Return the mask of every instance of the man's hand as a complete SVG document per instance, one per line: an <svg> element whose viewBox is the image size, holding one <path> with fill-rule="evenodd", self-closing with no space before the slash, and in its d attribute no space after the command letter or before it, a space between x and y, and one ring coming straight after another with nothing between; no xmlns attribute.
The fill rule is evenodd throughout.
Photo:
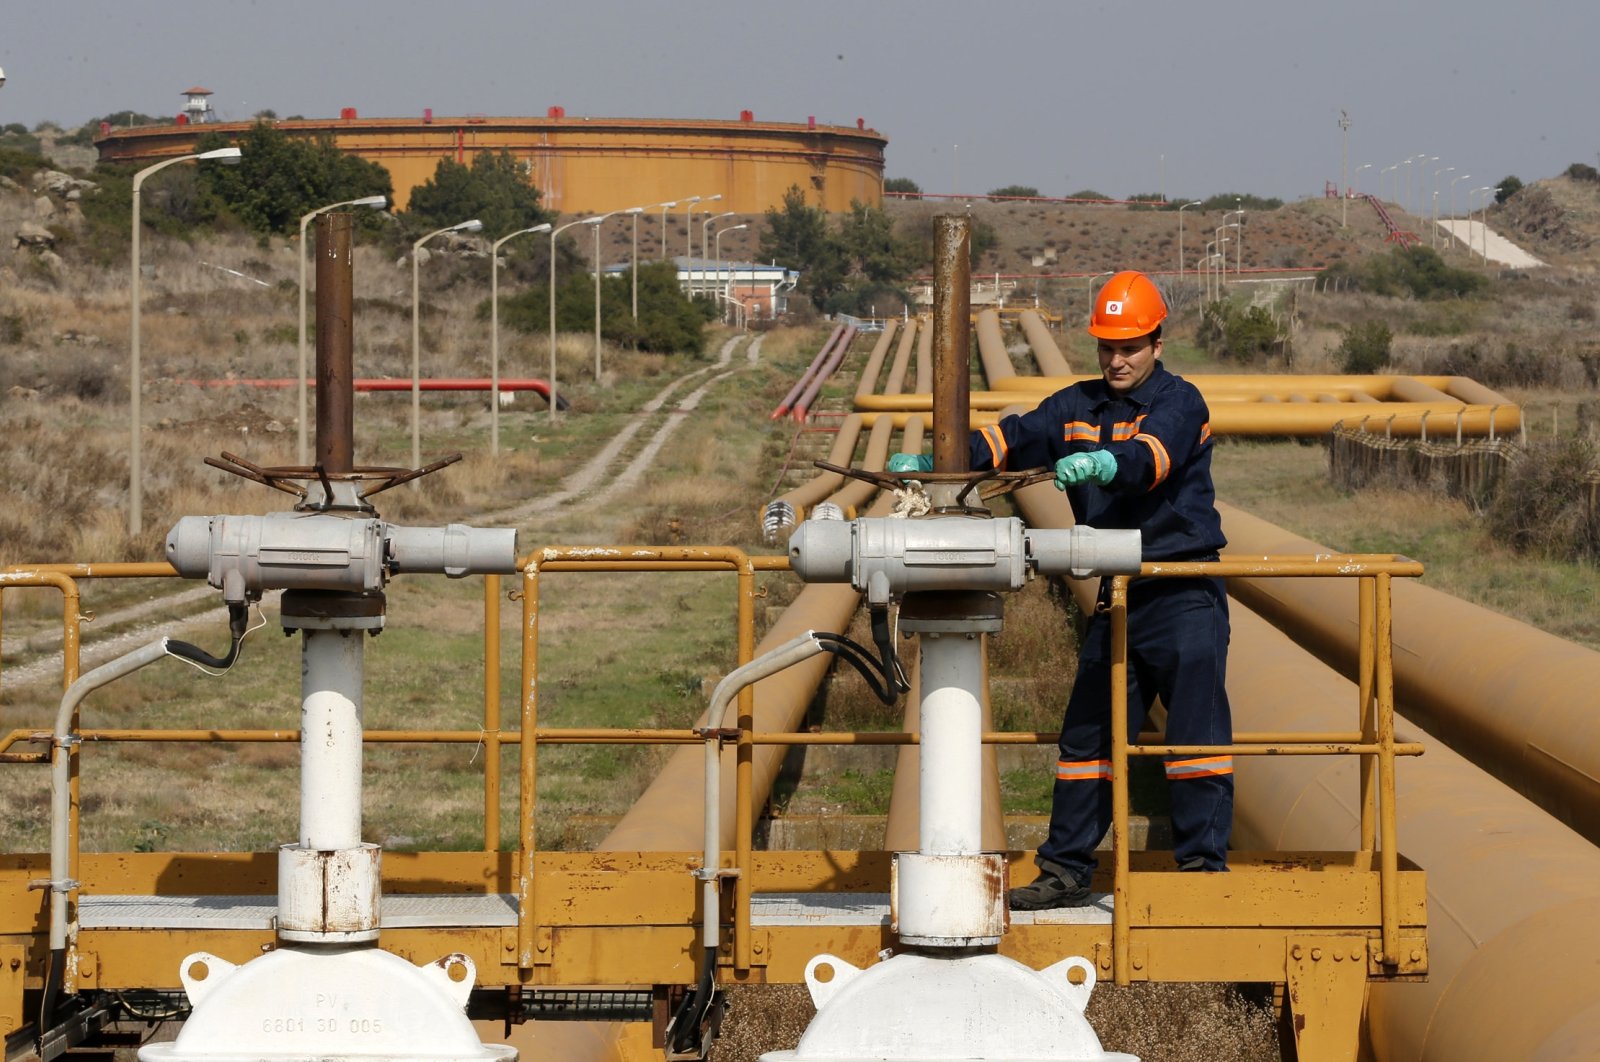
<svg viewBox="0 0 1600 1062"><path fill-rule="evenodd" d="M886 471L895 473L916 472L933 472L933 462L930 455L898 452L891 455L886 466Z"/></svg>
<svg viewBox="0 0 1600 1062"><path fill-rule="evenodd" d="M1115 475L1117 467L1116 459L1109 451L1095 450L1066 455L1055 464L1055 485L1062 490L1088 482L1092 482L1102 486L1109 484Z"/></svg>

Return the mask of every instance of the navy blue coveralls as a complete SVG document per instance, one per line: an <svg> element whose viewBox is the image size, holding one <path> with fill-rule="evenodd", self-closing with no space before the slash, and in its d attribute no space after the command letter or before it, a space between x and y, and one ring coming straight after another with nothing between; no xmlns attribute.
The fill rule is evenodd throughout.
<svg viewBox="0 0 1600 1062"><path fill-rule="evenodd" d="M1105 488L1091 483L1066 490L1077 523L1091 527L1141 530L1143 560L1215 560L1224 542L1210 470L1213 447L1207 406L1196 388L1155 361L1152 374L1134 390L1121 396L1100 380L1085 381L1053 393L1035 409L972 433L971 468L1019 469L1053 465L1066 454L1097 449L1109 450L1117 460L1116 475ZM1180 745L1230 744L1232 719L1224 684L1229 628L1227 598L1220 579L1138 579L1130 585L1128 611L1128 734L1137 734L1157 695L1167 709L1167 742ZM1093 851L1111 824L1108 580L1102 583L1100 605L1088 626L1062 727L1049 835L1037 854L1086 884L1096 864ZM1225 870L1233 800L1232 757L1167 757L1176 862L1185 869Z"/></svg>

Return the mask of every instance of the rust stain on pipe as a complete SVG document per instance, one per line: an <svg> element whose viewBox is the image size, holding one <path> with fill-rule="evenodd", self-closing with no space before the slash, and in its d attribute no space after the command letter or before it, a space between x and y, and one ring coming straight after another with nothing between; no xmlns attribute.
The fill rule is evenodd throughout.
<svg viewBox="0 0 1600 1062"><path fill-rule="evenodd" d="M933 341L933 465L937 472L967 472L970 455L968 440L970 321L970 219L964 216L941 215L934 218Z"/></svg>
<svg viewBox="0 0 1600 1062"><path fill-rule="evenodd" d="M354 469L353 388L353 305L352 214L334 211L317 217L316 314L316 462L330 473L348 472Z"/></svg>

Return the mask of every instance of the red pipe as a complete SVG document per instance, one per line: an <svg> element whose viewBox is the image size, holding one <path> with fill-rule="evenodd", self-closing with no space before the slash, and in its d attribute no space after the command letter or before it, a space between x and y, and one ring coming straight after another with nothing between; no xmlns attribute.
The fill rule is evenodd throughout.
<svg viewBox="0 0 1600 1062"><path fill-rule="evenodd" d="M846 327L842 324L836 326L825 343L806 370L770 416L772 420L780 419L789 413L793 403L800 395L811 378L820 368L832 351L834 345L844 333Z"/></svg>
<svg viewBox="0 0 1600 1062"><path fill-rule="evenodd" d="M796 421L804 423L811 404L823 385L840 367L856 334L856 326L848 326L840 338L829 358L813 376L793 405L792 414Z"/></svg>
<svg viewBox="0 0 1600 1062"><path fill-rule="evenodd" d="M194 379L181 381L190 385L209 388L234 387L251 387L265 389L286 389L297 385L298 380L293 378L235 378L206 380ZM422 391L490 391L493 382L487 378L438 378L420 380L417 388ZM359 392L394 392L411 390L412 382L406 379L374 378L360 378L353 381L354 389ZM533 391L549 401L549 384L538 378L520 379L501 378L498 389L502 392ZM558 395L558 408L568 408L567 399ZM315 387L315 379L307 379L308 387Z"/></svg>

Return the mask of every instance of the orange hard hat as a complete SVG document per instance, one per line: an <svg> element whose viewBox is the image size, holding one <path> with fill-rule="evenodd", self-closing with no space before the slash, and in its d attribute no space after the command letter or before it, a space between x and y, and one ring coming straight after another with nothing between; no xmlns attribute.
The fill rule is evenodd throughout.
<svg viewBox="0 0 1600 1062"><path fill-rule="evenodd" d="M1088 332L1099 339L1114 340L1134 339L1148 334L1160 325L1167 315L1167 307L1158 289L1148 276L1138 271L1128 270L1115 274L1100 290L1095 300Z"/></svg>

